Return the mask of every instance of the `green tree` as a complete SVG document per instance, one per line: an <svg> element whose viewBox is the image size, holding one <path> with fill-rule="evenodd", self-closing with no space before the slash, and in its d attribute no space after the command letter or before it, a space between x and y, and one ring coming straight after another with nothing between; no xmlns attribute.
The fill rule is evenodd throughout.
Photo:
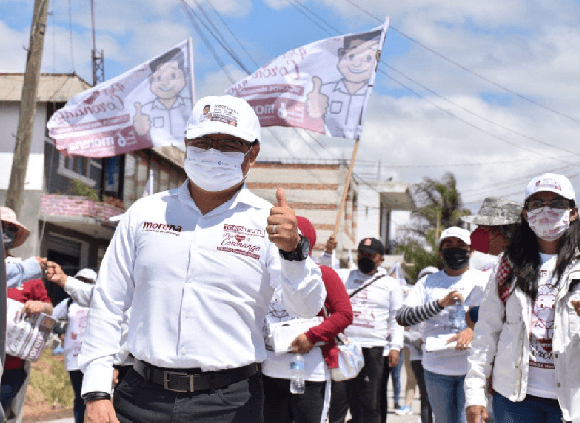
<svg viewBox="0 0 580 423"><path fill-rule="evenodd" d="M469 210L463 207L460 193L457 189L457 181L452 172L446 172L440 181L430 178L424 178L422 182L413 185L414 199L418 207L411 215L411 225L405 228L408 236L396 247L398 252L404 254L406 262L415 263L412 268L407 269L410 276L415 280L420 270L427 266L442 268L443 263L438 254L438 240L441 233L444 229L453 226L461 226L461 217L472 214Z"/></svg>

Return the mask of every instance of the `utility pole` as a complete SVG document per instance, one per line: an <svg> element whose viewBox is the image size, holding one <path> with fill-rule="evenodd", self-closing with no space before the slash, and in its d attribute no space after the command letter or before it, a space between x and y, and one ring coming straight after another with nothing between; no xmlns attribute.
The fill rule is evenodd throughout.
<svg viewBox="0 0 580 423"><path fill-rule="evenodd" d="M49 0L34 0L34 10L30 33L30 40L22 91L21 98L19 120L10 179L6 200L6 206L12 208L18 217L23 201L24 186L31 146L32 134L36 110L36 99L40 73L43 50Z"/></svg>

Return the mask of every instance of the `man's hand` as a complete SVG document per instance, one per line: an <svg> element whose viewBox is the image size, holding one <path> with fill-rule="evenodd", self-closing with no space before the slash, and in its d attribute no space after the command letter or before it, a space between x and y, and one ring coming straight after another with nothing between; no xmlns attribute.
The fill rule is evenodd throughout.
<svg viewBox="0 0 580 423"><path fill-rule="evenodd" d="M277 203L276 207L271 208L270 215L267 219L268 226L266 228L269 235L269 239L281 250L287 252L291 252L295 250L298 245L300 238L298 231L296 216L293 210L288 206L283 188L278 188L276 193Z"/></svg>
<svg viewBox="0 0 580 423"><path fill-rule="evenodd" d="M38 256L34 258L38 261L40 267L43 272L46 270L47 264L47 260L46 258L38 257Z"/></svg>
<svg viewBox="0 0 580 423"><path fill-rule="evenodd" d="M51 261L47 263L46 274L46 279L50 282L55 283L62 288L64 288L67 278L67 276L62 269L60 265Z"/></svg>
<svg viewBox="0 0 580 423"><path fill-rule="evenodd" d="M134 129L137 134L141 136L147 134L151 127L151 123L150 116L142 113L142 107L141 103L137 102L134 104L135 108L135 114L133 118L133 123Z"/></svg>
<svg viewBox="0 0 580 423"><path fill-rule="evenodd" d="M471 405L466 408L466 417L468 423L477 423L486 422L489 417L485 407L480 405Z"/></svg>
<svg viewBox="0 0 580 423"><path fill-rule="evenodd" d="M439 305L444 308L448 306L454 305L458 305L457 301L458 299L460 303L463 303L464 299L462 295L459 291L450 291L445 297L439 300L438 301Z"/></svg>
<svg viewBox="0 0 580 423"><path fill-rule="evenodd" d="M388 366L391 367L395 367L398 365L400 352L398 350L392 349L389 351L388 360Z"/></svg>
<svg viewBox="0 0 580 423"><path fill-rule="evenodd" d="M113 372L113 388L116 388L119 382L119 371L116 367Z"/></svg>
<svg viewBox="0 0 580 423"><path fill-rule="evenodd" d="M311 118L316 119L321 118L326 113L328 106L328 97L321 92L322 80L318 77L313 77L312 80L313 87L311 92L307 94L306 105L308 114Z"/></svg>
<svg viewBox="0 0 580 423"><path fill-rule="evenodd" d="M314 346L311 341L307 338L306 334L301 334L291 343L291 347L293 347L290 352L294 353L305 354L309 352Z"/></svg>
<svg viewBox="0 0 580 423"><path fill-rule="evenodd" d="M116 416L111 400L107 399L100 399L98 400L90 401L86 404L85 419L85 423L120 423Z"/></svg>
<svg viewBox="0 0 580 423"><path fill-rule="evenodd" d="M337 245L337 242L334 235L331 235L327 240L325 249L326 253L331 254L335 249Z"/></svg>
<svg viewBox="0 0 580 423"><path fill-rule="evenodd" d="M22 310L22 314L24 314L28 316L35 315L40 314L38 313L45 312L46 314L48 303L43 302L39 301L28 300L24 305Z"/></svg>
<svg viewBox="0 0 580 423"><path fill-rule="evenodd" d="M469 346L473 338L473 329L467 328L461 332L456 334L447 340L447 344L454 341L458 341L455 348L457 350L466 350Z"/></svg>

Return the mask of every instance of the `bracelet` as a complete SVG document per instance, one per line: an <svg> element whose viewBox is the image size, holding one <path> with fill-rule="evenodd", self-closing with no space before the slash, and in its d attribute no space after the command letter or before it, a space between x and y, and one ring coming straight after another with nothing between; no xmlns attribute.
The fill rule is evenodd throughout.
<svg viewBox="0 0 580 423"><path fill-rule="evenodd" d="M106 399L110 400L111 396L109 393L105 392L95 391L96 392L91 392L85 393L82 397L85 403L86 404L91 401L99 400L102 399Z"/></svg>

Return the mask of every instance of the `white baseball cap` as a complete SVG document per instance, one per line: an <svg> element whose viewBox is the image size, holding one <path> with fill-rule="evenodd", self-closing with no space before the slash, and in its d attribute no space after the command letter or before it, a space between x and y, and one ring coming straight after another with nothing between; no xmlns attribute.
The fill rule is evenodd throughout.
<svg viewBox="0 0 580 423"><path fill-rule="evenodd" d="M93 283L96 282L97 278L97 273L93 270L88 268L84 268L80 270L75 274L75 278L80 277L85 278L93 282Z"/></svg>
<svg viewBox="0 0 580 423"><path fill-rule="evenodd" d="M204 97L197 101L193 108L192 113L186 126L185 135L187 139L192 139L211 134L228 134L242 139L248 142L260 141L261 135L259 119L254 110L244 99L239 98L228 95L222 96L210 96Z"/></svg>
<svg viewBox="0 0 580 423"><path fill-rule="evenodd" d="M471 245L470 233L468 230L457 227L452 227L445 229L442 233L439 242L440 245L446 238L454 237L459 239L463 241L466 245Z"/></svg>
<svg viewBox="0 0 580 423"><path fill-rule="evenodd" d="M527 186L525 194L525 200L537 192L553 192L561 196L566 199L575 201L575 191L569 179L562 175L550 173L546 173L532 179Z"/></svg>

